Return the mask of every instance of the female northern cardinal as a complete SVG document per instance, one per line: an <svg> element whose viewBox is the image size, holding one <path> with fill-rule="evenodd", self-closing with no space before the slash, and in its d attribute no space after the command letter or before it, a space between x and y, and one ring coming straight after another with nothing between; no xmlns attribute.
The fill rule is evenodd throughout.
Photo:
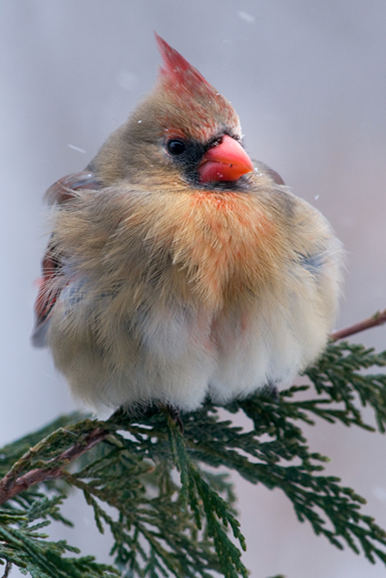
<svg viewBox="0 0 386 578"><path fill-rule="evenodd" d="M279 176L260 162L253 163L243 148L239 118L231 105L182 56L156 35L164 64L154 89L139 105L123 126L112 134L85 171L62 178L49 189L48 196L57 206L54 227L43 263L43 278L36 304L37 322L32 341L51 348L57 368L65 375L74 394L94 406L129 407L156 402L184 410L193 410L208 396L218 404L247 395L263 385L288 382L319 355L324 347L334 318L339 291L342 248L319 211L290 193Z"/></svg>

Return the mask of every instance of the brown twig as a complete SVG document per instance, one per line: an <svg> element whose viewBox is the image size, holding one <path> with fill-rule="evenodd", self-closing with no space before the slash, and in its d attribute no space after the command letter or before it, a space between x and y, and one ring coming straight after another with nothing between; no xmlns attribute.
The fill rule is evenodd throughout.
<svg viewBox="0 0 386 578"><path fill-rule="evenodd" d="M373 327L386 323L386 309L378 312L374 315L360 322L343 329L335 332L330 335L330 341L334 342Z"/></svg>
<svg viewBox="0 0 386 578"><path fill-rule="evenodd" d="M9 575L12 568L12 563L8 560L7 559L6 564L5 571L2 577L3 578L8 578Z"/></svg>
<svg viewBox="0 0 386 578"><path fill-rule="evenodd" d="M45 467L31 470L25 474L15 478L14 469L7 473L0 482L0 505L21 492L38 483L53 479L56 479L62 476L64 468L72 462L78 457L102 441L109 435L109 431L99 428L86 435L82 442L77 443L59 455L46 462ZM18 461L25 463L27 454L31 454L31 450Z"/></svg>

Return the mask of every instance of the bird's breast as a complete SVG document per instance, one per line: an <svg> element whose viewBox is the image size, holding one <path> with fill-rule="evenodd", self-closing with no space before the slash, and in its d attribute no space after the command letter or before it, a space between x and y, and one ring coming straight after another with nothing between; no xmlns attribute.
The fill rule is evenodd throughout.
<svg viewBox="0 0 386 578"><path fill-rule="evenodd" d="M61 254L70 256L73 274L86 275L95 286L95 293L125 295L118 287L125 287L130 295L130 303L134 309L144 303L155 303L177 296L179 301L212 311L229 310L241 303L256 302L256 298L263 293L285 285L284 272L291 253L288 238L288 215L267 191L241 192L194 191L182 185L173 189L166 186L155 192L141 189L106 189L97 193L84 191L66 210L58 211L54 238ZM122 307L117 297L117 308Z"/></svg>
<svg viewBox="0 0 386 578"><path fill-rule="evenodd" d="M211 309L221 309L242 301L255 300L257 295L269 286L273 286L279 277L285 253L285 244L280 226L273 212L263 205L256 196L232 192L224 193L198 191L188 195L181 195L160 214L156 228L158 232L157 244L169 246L174 274L179 283L185 283L192 294Z"/></svg>

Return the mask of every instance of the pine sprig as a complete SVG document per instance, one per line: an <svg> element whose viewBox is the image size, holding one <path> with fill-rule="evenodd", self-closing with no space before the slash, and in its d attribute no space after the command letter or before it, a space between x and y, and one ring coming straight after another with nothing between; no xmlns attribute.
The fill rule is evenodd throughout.
<svg viewBox="0 0 386 578"><path fill-rule="evenodd" d="M309 450L302 428L302 424L314 424L316 416L332 425L337 422L370 430L375 428L362 420L361 406L373 408L377 429L384 434L386 427L386 375L381 373L369 374L369 369L386 366L386 352L378 354L359 345L331 343L317 364L305 372L315 387L312 398L310 386L292 386L276 399L268 389L221 409L207 402L195 412L182 416L185 431L183 436L166 410L150 409L144 414L131 417L120 411L104 423L77 415L64 416L44 429L0 449L0 495L4 497L0 515L0 560L17 565L21 571L37 578L57 577L90 578L121 576L128 578L159 578L164 577L209 578L219 573L228 578L247 577L247 572L240 559L245 545L235 513L233 489L225 474L215 472L219 466L236 471L249 482L281 489L291 501L299 520L309 522L316 534L324 536L340 550L346 545L357 553L361 550L372 563L378 558L386 564L386 534L371 517L361 514L364 499L349 488L342 486L338 478L323 475L323 465L327 458ZM114 542L111 554L114 558L114 567L103 565L88 556L79 556L77 549L63 541L53 542L40 532L53 520L71 525L59 511L71 488L80 490L94 513L96 525L101 533L110 528ZM251 426L246 429L234 426L228 416L242 412Z"/></svg>
<svg viewBox="0 0 386 578"><path fill-rule="evenodd" d="M51 434L62 428L66 429L69 425L75 424L86 417L79 412L75 412L69 415L60 417L51 423L35 432L27 435L14 442L8 444L1 449L0 470L0 474L2 477L9 472L9 471L20 458L30 450L30 448L35 446L45 439ZM55 444L52 448L54 454L59 449ZM62 436L58 435L60 439Z"/></svg>
<svg viewBox="0 0 386 578"><path fill-rule="evenodd" d="M237 548L229 539L224 528L231 527L234 538L238 540L243 550L246 550L245 540L239 529L240 525L228 507L227 503L217 494L203 478L194 466L190 458L181 435L169 417L168 424L172 439L172 446L175 451L175 461L181 476L182 491L186 496L194 513L198 529L202 529L202 509L204 510L207 526L207 530L209 537L213 538L215 548L220 564L223 575L227 578L236 578L240 575L247 578L248 572L240 560L241 554Z"/></svg>
<svg viewBox="0 0 386 578"><path fill-rule="evenodd" d="M327 393L327 402L335 401L344 405L344 411L336 418L347 425L354 424L366 429L374 429L368 424L364 424L356 400L358 395L363 407L369 406L373 409L378 430L384 434L386 430L386 373L368 375L361 371L374 367L386 367L386 351L379 353L375 353L373 348L366 348L362 345L343 342L338 344L329 345L317 365L309 369L306 373L313 383L318 394Z"/></svg>

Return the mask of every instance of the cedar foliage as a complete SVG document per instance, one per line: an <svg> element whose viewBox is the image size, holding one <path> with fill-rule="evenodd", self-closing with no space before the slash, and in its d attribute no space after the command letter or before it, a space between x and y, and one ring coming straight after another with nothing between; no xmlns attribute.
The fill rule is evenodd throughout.
<svg viewBox="0 0 386 578"><path fill-rule="evenodd" d="M44 428L2 448L0 452L0 476L7 476L0 484L0 560L5 578L14 564L24 574L37 578L114 578L210 577L222 575L227 578L248 577L248 572L240 558L246 547L236 515L233 487L225 473L218 473L217 468L234 470L251 483L281 489L291 501L299 521L308 521L316 534L322 535L338 548L348 547L373 562L378 558L386 564L386 532L360 510L365 500L352 489L341 485L339 478L323 475L323 464L328 458L309 450L301 427L318 417L333 425L337 422L370 430L375 429L363 421L361 407L372 407L378 431L384 434L386 427L386 375L377 369L386 365L386 351L379 353L360 345L343 342L329 345L320 360L305 372L313 385L294 386L280 392L278 400L269 389L255 393L251 398L233 402L222 409L208 402L193 413L183 414L184 434L166 410L151 409L132 418L119 411L104 423L76 413L61 417ZM110 528L114 541L111 566L98 562L64 541L52 542L43 530L54 520L72 526L59 509L73 488L79 489L94 512L95 523L101 533ZM224 415L243 412L254 426L247 430L235 426ZM96 434L101 440L91 448L90 439Z"/></svg>

